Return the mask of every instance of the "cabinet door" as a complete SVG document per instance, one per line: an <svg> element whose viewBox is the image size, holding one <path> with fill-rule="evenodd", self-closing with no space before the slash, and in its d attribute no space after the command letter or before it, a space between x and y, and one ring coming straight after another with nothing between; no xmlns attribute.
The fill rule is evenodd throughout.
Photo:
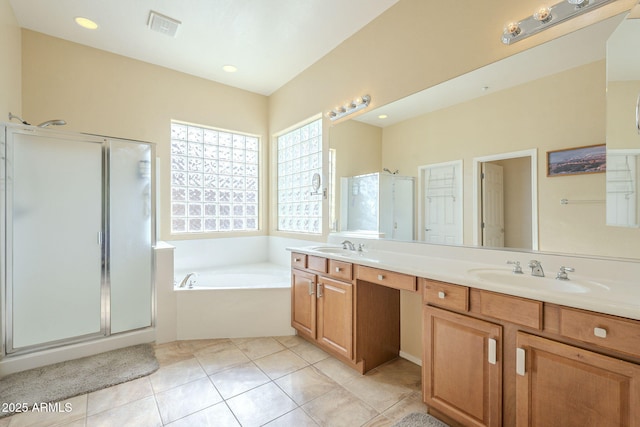
<svg viewBox="0 0 640 427"><path fill-rule="evenodd" d="M292 271L292 286L291 290L292 304L292 325L299 333L314 339L316 338L316 298L315 294L316 288L316 276L312 274L294 269Z"/></svg>
<svg viewBox="0 0 640 427"><path fill-rule="evenodd" d="M424 339L423 396L426 404L467 426L501 426L502 409L502 327L494 324L432 307L424 307Z"/></svg>
<svg viewBox="0 0 640 427"><path fill-rule="evenodd" d="M519 368L516 377L517 426L547 426L556 425L565 427L604 426L640 426L640 365L635 364L520 332L517 337L518 357Z"/></svg>
<svg viewBox="0 0 640 427"><path fill-rule="evenodd" d="M318 341L324 345L346 357L352 360L353 354L353 288L350 283L342 282L320 277L318 280L317 299L318 311Z"/></svg>

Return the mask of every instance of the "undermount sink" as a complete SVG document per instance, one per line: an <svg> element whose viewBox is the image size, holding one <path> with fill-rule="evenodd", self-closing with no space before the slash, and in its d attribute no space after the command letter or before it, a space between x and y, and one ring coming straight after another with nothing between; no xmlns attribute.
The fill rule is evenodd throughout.
<svg viewBox="0 0 640 427"><path fill-rule="evenodd" d="M558 280L552 277L538 277L527 274L514 274L511 270L494 268L479 268L466 271L470 276L480 281L484 281L489 283L519 286L525 286L532 289L570 293L588 293L596 291L607 291L611 289L607 286L595 281L580 279Z"/></svg>
<svg viewBox="0 0 640 427"><path fill-rule="evenodd" d="M310 249L317 252L327 253L330 254L349 255L353 254L353 251L350 251L341 247L333 246L324 246L320 247L314 247Z"/></svg>

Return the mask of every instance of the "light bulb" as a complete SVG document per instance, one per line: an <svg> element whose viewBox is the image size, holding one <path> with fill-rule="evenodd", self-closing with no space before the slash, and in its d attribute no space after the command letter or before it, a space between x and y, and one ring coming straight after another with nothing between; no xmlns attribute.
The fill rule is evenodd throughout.
<svg viewBox="0 0 640 427"><path fill-rule="evenodd" d="M512 36L516 36L520 34L521 33L521 29L518 23L512 22L508 24L507 25L504 30L504 33Z"/></svg>
<svg viewBox="0 0 640 427"><path fill-rule="evenodd" d="M544 6L540 8L533 14L533 18L538 21L543 22L548 22L552 17L551 12L549 8L545 6Z"/></svg>

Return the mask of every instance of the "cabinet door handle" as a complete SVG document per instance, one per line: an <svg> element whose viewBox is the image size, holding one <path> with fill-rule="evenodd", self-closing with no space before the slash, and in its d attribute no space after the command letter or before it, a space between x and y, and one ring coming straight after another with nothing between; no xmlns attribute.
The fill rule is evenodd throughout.
<svg viewBox="0 0 640 427"><path fill-rule="evenodd" d="M495 339L489 337L488 342L488 362L491 364L495 365L497 361L497 343Z"/></svg>
<svg viewBox="0 0 640 427"><path fill-rule="evenodd" d="M322 291L322 283L318 283L317 285L317 289L316 294L317 298L321 298L323 296Z"/></svg>
<svg viewBox="0 0 640 427"><path fill-rule="evenodd" d="M313 281L311 280L309 280L308 285L308 291L309 295L313 295L314 293L314 289L315 285Z"/></svg>
<svg viewBox="0 0 640 427"><path fill-rule="evenodd" d="M384 275L380 274L377 276L378 280L384 280L385 276L384 278Z"/></svg>
<svg viewBox="0 0 640 427"><path fill-rule="evenodd" d="M521 376L525 376L525 358L526 354L525 350L521 348L517 348L516 351L516 373Z"/></svg>
<svg viewBox="0 0 640 427"><path fill-rule="evenodd" d="M602 338L606 338L607 336L607 331L605 328L595 327L594 330L594 335L597 337Z"/></svg>
<svg viewBox="0 0 640 427"><path fill-rule="evenodd" d="M441 299L445 299L446 295L447 294L443 291L439 291L438 294L438 298Z"/></svg>

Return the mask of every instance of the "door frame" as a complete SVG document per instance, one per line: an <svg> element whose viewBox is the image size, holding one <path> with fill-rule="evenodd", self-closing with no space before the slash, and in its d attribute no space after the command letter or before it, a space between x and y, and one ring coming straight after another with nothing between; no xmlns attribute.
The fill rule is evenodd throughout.
<svg viewBox="0 0 640 427"><path fill-rule="evenodd" d="M473 182L472 186L473 190L472 210L473 214L473 245L477 246L481 246L482 242L482 231L481 224L482 220L481 201L481 163L500 160L505 160L526 157L530 157L531 189L531 234L532 250L539 250L538 235L538 207L537 174L537 149L530 149L513 152L503 153L473 158L472 164L473 170Z"/></svg>

